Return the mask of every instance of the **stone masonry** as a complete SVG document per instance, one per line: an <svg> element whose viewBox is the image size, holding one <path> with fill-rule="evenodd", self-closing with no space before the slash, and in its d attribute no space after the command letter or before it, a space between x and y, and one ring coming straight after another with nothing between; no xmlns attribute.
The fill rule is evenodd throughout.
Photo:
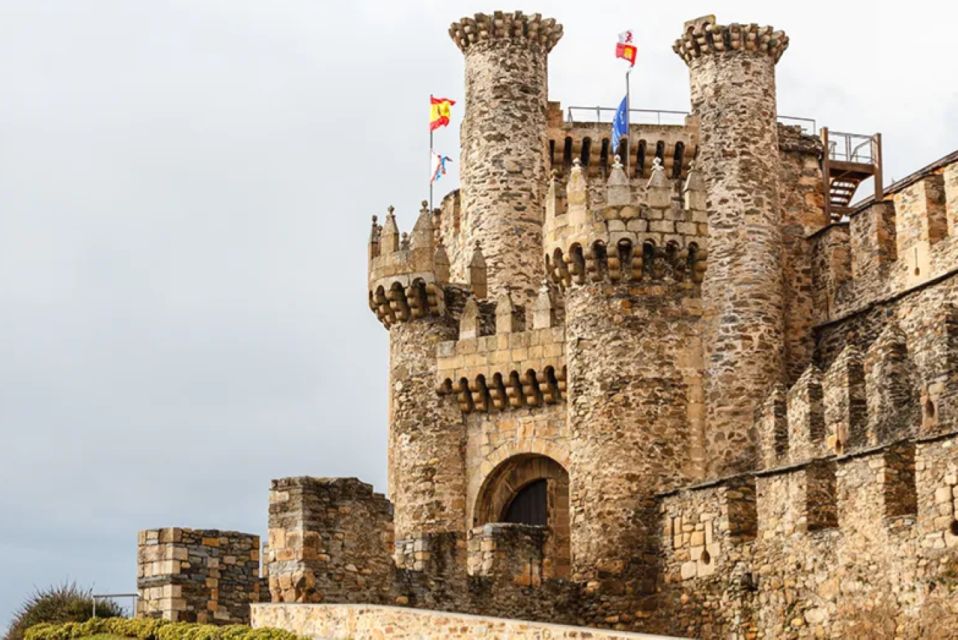
<svg viewBox="0 0 958 640"><path fill-rule="evenodd" d="M197 530L177 528L144 530L139 533L137 558L138 616L161 617L169 620L221 624L248 624L250 617L249 604L261 601L259 536L216 530Z"/></svg>
<svg viewBox="0 0 958 640"><path fill-rule="evenodd" d="M547 55L562 36L562 27L552 19L497 12L463 19L450 27L450 35L465 57L465 83L466 111L461 130L461 149L462 235L467 247L479 242L488 263L489 292L493 295L511 293L516 304L525 304L534 298L541 280L540 254L546 162Z"/></svg>
<svg viewBox="0 0 958 640"><path fill-rule="evenodd" d="M548 101L547 59L563 27L538 15L496 12L461 19L450 27L450 37L466 57L460 188L417 214L411 233L403 234L392 207L369 233L368 305L389 333L389 501L356 479L286 478L272 482L266 571L273 604L255 607L257 624L276 624L301 633L440 638L451 632L422 620L450 615L459 634L511 627L513 622L459 619L452 614L405 614L394 606L700 638L954 638L958 629L958 150L837 215L826 205L832 152L820 139L776 116L775 66L790 43L774 28L740 23L720 24L713 15L686 22L673 49L689 67L692 111L681 125L632 125L620 149L611 149L609 123L564 121L561 105ZM163 551L141 546L143 606L203 611L205 603L185 605ZM562 631L548 637L591 637L592 630Z"/></svg>
<svg viewBox="0 0 958 640"><path fill-rule="evenodd" d="M757 400L783 378L784 325L782 279L782 215L779 198L780 156L778 135L774 67L789 41L783 33L765 29L716 26L714 16L685 24L686 33L676 49L689 65L693 114L698 118L699 145L694 164L706 182L706 204L709 232L709 261L703 289L706 424L709 473L716 474L745 470L754 465L754 445L748 434Z"/></svg>

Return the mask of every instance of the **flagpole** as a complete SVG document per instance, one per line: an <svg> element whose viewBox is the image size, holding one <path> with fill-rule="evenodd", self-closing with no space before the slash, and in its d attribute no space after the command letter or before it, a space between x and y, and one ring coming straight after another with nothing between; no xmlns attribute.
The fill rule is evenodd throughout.
<svg viewBox="0 0 958 640"><path fill-rule="evenodd" d="M630 93L630 75L632 68L631 66L625 73L626 83L626 125L625 148L625 161L624 166L626 175L631 179L629 171L630 162L629 164L630 151L629 150L631 117L630 108L631 110Z"/></svg>
<svg viewBox="0 0 958 640"><path fill-rule="evenodd" d="M434 152L433 151L433 130L430 125L429 142L429 163L428 165L430 169L429 182L429 208L431 212L433 209L433 177L431 174Z"/></svg>

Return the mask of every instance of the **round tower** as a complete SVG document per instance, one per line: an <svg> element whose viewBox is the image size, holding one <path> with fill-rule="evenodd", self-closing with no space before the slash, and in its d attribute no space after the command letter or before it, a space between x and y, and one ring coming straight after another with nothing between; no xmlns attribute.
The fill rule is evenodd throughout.
<svg viewBox="0 0 958 640"><path fill-rule="evenodd" d="M676 186L657 162L643 203L633 201L625 172L617 162L610 175L606 207L591 211L583 171L576 162L568 179L567 213L547 216L544 232L547 270L564 292L569 396L570 497L573 577L613 595L639 598L653 587L658 516L654 512L655 494L678 487L696 476L701 426L701 351L697 337L700 309L699 284L706 253L705 225L694 223L695 213L681 204Z"/></svg>
<svg viewBox="0 0 958 640"><path fill-rule="evenodd" d="M460 181L461 185L463 246L471 247L478 241L488 263L488 295L492 298L508 292L516 304L526 305L535 299L543 274L538 256L541 246L547 151L546 111L547 107L547 56L562 34L562 27L552 19L542 19L540 15L497 12L466 17L450 26L450 35L465 56L465 114L461 129Z"/></svg>
<svg viewBox="0 0 958 640"><path fill-rule="evenodd" d="M382 227L374 219L369 251L369 305L388 329L390 338L389 399L389 489L394 508L395 539L399 550L414 546L405 544L435 533L461 531L465 516L465 429L460 412L454 403L436 394L437 361L436 354L438 343L458 338L458 325L445 308L443 288L449 277L449 263L443 247L435 243L431 213L424 204L410 237L400 236L391 208Z"/></svg>
<svg viewBox="0 0 958 640"><path fill-rule="evenodd" d="M775 65L789 43L783 32L755 25L717 25L713 15L686 22L683 36L673 48L689 64L692 111L698 123L698 154L694 162L705 180L709 236L709 264L702 287L704 312L705 392L707 411L706 445L711 477L754 468L755 444L750 434L756 405L783 376L784 329L781 218L779 191L780 166L776 110Z"/></svg>

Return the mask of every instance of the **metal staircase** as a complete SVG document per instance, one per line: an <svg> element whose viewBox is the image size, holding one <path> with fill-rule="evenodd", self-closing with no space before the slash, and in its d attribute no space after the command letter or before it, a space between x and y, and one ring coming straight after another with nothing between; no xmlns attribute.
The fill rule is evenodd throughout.
<svg viewBox="0 0 958 640"><path fill-rule="evenodd" d="M831 221L840 220L852 210L852 200L861 182L870 177L874 178L875 201L882 199L881 134L867 135L830 131L824 126L821 130L821 136L825 151L823 166L826 211Z"/></svg>

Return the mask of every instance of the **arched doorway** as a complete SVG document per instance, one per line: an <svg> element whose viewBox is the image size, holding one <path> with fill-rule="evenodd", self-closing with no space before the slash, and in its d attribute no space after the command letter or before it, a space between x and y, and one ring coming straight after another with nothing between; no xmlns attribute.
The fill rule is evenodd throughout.
<svg viewBox="0 0 958 640"><path fill-rule="evenodd" d="M568 577L570 569L569 489L568 473L558 462L546 456L535 454L520 454L503 461L486 478L479 492L474 512L474 527L496 522L508 522L549 527L549 534L545 552L545 571L547 577Z"/></svg>

